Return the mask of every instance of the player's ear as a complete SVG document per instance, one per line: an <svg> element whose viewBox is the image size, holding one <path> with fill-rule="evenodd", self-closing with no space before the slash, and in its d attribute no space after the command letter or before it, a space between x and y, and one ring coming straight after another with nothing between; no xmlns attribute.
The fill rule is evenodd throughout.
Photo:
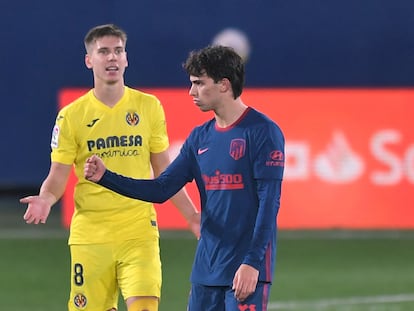
<svg viewBox="0 0 414 311"><path fill-rule="evenodd" d="M224 78L220 81L221 87L222 88L220 88L222 92L225 92L232 89L231 86L230 80L226 78Z"/></svg>
<svg viewBox="0 0 414 311"><path fill-rule="evenodd" d="M90 60L89 54L85 54L85 64L88 69L91 69L92 68L92 64Z"/></svg>

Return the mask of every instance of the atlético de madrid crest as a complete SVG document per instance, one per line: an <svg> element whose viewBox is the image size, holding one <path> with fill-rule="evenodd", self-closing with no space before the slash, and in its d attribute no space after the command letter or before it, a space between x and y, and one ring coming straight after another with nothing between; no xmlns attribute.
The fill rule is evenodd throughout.
<svg viewBox="0 0 414 311"><path fill-rule="evenodd" d="M246 147L246 141L243 139L233 139L230 144L230 150L229 152L231 157L235 159L235 160L239 160L241 158L245 155Z"/></svg>

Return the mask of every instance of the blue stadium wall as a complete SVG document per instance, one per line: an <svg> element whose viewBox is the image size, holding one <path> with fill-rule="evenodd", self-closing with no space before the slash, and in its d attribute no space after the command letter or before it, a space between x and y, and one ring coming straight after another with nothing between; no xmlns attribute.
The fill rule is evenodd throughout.
<svg viewBox="0 0 414 311"><path fill-rule="evenodd" d="M86 31L97 24L115 22L129 33L128 52L130 65L126 74L127 84L136 87L184 87L189 85L188 78L181 69L181 64L190 50L208 45L218 32L229 27L238 28L247 34L253 48L247 66L247 86L284 88L289 87L412 87L414 79L414 1L410 0L325 0L220 0L198 1L172 0L148 0L26 1L2 1L0 6L1 46L0 50L2 74L0 86L2 111L0 136L2 144L0 156L2 167L0 175L0 190L27 187L38 187L49 170L50 135L56 113L58 91L65 87L92 87L92 75L84 65L84 49L82 41Z"/></svg>

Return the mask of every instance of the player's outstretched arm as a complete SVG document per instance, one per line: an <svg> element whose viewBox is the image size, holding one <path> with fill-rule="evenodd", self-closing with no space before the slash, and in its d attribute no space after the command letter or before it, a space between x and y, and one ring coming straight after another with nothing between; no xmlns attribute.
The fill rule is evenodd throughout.
<svg viewBox="0 0 414 311"><path fill-rule="evenodd" d="M47 177L42 184L39 194L25 197L20 199L20 203L28 204L26 211L23 217L27 224L32 224L46 223L49 214L52 206L57 202L64 192L71 169L72 166L54 162L51 166L49 173Z"/></svg>
<svg viewBox="0 0 414 311"><path fill-rule="evenodd" d="M179 165L174 167L170 166L166 171L155 179L136 179L120 175L105 168L103 162L97 157L92 157L87 160L84 166L84 174L85 178L115 192L127 197L144 201L156 203L162 203L174 196L190 179L187 174L181 174L182 169ZM195 209L192 205L191 212L187 215L192 215ZM174 164L177 159L173 162Z"/></svg>
<svg viewBox="0 0 414 311"><path fill-rule="evenodd" d="M180 190L170 199L174 206L179 210L182 215L186 220L189 228L198 240L200 237L200 223L201 219L200 214L186 191L185 187ZM151 163L154 173L155 177L159 176L168 166L171 162L170 161L168 150L160 153L151 153Z"/></svg>

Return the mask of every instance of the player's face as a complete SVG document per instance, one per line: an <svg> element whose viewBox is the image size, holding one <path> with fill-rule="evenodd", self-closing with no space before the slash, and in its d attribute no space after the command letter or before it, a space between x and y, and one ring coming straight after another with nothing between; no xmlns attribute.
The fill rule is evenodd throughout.
<svg viewBox="0 0 414 311"><path fill-rule="evenodd" d="M201 111L207 111L214 110L218 109L222 102L222 98L223 94L222 89L222 85L220 81L215 83L213 79L204 74L204 75L198 77L196 76L190 76L191 86L189 93L189 95L193 97L193 102L199 107Z"/></svg>
<svg viewBox="0 0 414 311"><path fill-rule="evenodd" d="M121 80L123 81L123 77L125 69L128 65L127 57L124 44L122 40L115 36L105 36L98 39L88 48L88 52L85 57L85 63L88 68L93 70L95 79L108 84L114 84Z"/></svg>

